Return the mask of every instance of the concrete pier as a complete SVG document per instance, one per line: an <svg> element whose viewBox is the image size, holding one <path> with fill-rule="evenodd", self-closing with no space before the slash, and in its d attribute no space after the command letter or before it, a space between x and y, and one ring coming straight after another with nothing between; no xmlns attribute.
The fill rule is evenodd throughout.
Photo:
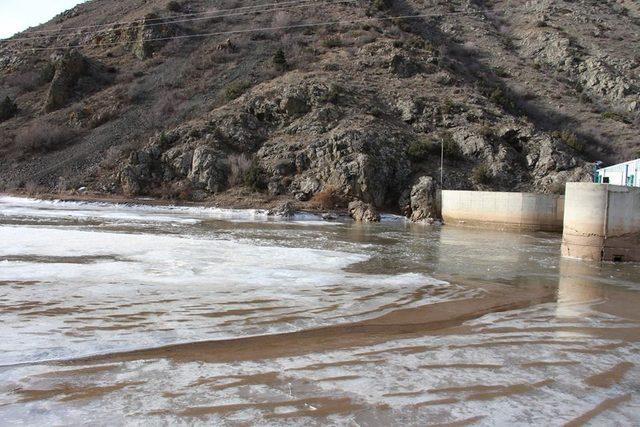
<svg viewBox="0 0 640 427"><path fill-rule="evenodd" d="M563 256L595 261L640 261L640 188L627 187L593 183L568 183L566 188L563 238L562 251Z"/></svg>
<svg viewBox="0 0 640 427"><path fill-rule="evenodd" d="M463 191L442 190L442 217L446 224L457 225L491 227L501 229L556 231L561 232L563 227L564 205L564 197L559 195L526 193Z"/></svg>

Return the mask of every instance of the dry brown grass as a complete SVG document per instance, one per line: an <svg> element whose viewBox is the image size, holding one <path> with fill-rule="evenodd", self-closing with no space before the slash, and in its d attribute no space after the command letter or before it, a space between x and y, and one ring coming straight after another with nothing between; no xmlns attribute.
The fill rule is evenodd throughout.
<svg viewBox="0 0 640 427"><path fill-rule="evenodd" d="M18 147L25 152L50 152L61 148L71 143L77 135L75 131L66 127L53 124L41 120L34 122L29 126L18 133L15 140Z"/></svg>
<svg viewBox="0 0 640 427"><path fill-rule="evenodd" d="M341 205L343 201L338 190L334 187L328 186L321 191L315 194L310 201L315 207L324 210L333 209Z"/></svg>

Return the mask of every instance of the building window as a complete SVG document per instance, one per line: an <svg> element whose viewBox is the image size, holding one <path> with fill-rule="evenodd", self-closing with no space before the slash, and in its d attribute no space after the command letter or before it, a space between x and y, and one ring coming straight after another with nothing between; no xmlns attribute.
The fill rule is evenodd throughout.
<svg viewBox="0 0 640 427"><path fill-rule="evenodd" d="M609 177L603 177L603 178L602 182L606 184L610 183L609 182Z"/></svg>

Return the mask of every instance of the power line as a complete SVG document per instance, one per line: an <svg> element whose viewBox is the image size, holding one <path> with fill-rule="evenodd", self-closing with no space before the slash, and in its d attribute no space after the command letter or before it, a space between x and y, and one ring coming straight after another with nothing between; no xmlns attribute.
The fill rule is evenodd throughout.
<svg viewBox="0 0 640 427"><path fill-rule="evenodd" d="M103 27L107 28L114 26L129 25L138 23L162 21L168 18L155 18L147 19L142 18L131 21L124 21L101 24L89 25L46 30L39 30L25 31L19 34L52 33L56 33L69 31L73 30L92 29ZM283 6L305 2L309 2L312 0L294 0L295 1L259 4L261 5L246 6L228 9L223 9L207 12L202 12L178 15L173 16L167 19L177 19L198 16L215 14L225 12L230 12L248 9L256 9L277 6ZM350 0L355 2L357 0Z"/></svg>
<svg viewBox="0 0 640 427"><path fill-rule="evenodd" d="M490 10L466 11L460 11L422 14L393 16L389 17L375 17L347 20L317 22L283 26L254 28L206 33L173 36L145 39L144 42L165 41L181 39L212 37L215 36L241 34L256 32L281 31L282 30L307 28L336 25L350 25L365 22L403 20L459 15L468 15L481 14L489 12L497 12L508 11L511 9L492 9ZM35 51L46 50L73 49L91 45L91 43L80 44L54 47L26 48L25 50ZM122 41L103 44L100 46L115 46L136 43L136 41Z"/></svg>
<svg viewBox="0 0 640 427"><path fill-rule="evenodd" d="M220 15L200 17L169 21L157 22L159 23L145 24L149 21L131 21L134 23L141 22L145 22L144 28L180 23L189 22L212 19L247 15L291 10L304 7L312 6L319 6L333 4L355 3L357 0L317 1L304 0L295 2L296 3L301 3L294 6L280 7L268 9L262 9L233 13L224 15ZM39 35L41 36L8 39L0 41L6 43L22 41L29 41L33 40L42 41L46 41L46 37L59 36L57 35ZM104 29L100 29L94 32L88 33L96 35L108 30L110 27ZM66 32L71 29L65 29Z"/></svg>

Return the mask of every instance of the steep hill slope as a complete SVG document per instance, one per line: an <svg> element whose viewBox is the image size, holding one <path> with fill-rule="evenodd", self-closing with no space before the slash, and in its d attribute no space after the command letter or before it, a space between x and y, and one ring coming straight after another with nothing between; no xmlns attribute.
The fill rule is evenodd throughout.
<svg viewBox="0 0 640 427"><path fill-rule="evenodd" d="M3 188L70 192L82 186L99 193L149 195L202 200L240 191L262 193L264 198L288 197L330 205L357 198L387 209L411 213L411 194L424 187L427 175L439 182L441 146L445 155L444 188L559 191L566 180L589 179L593 161L616 162L639 154L640 104L640 9L634 0L620 1L488 1L388 0L247 2L243 1L93 0L65 13L45 25L0 43L0 95L5 101L5 118L0 124L0 182Z"/></svg>

